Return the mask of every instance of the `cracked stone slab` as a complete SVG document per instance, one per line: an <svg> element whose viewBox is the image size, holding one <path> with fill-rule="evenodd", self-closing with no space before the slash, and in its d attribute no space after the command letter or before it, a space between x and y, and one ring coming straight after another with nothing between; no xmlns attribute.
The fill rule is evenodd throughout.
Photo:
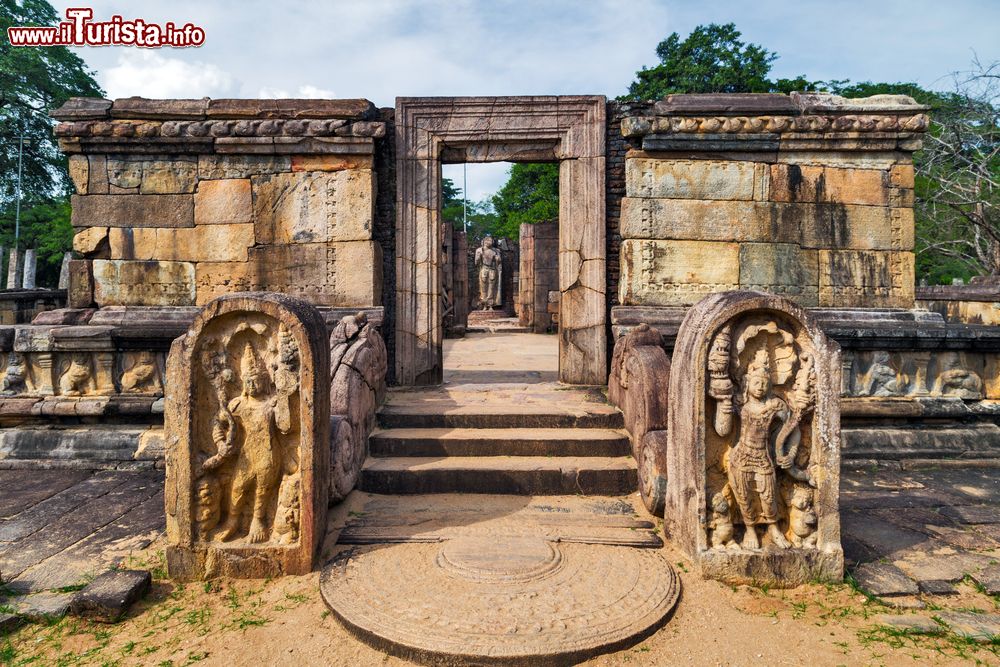
<svg viewBox="0 0 1000 667"><path fill-rule="evenodd" d="M915 614L881 614L875 619L878 624L901 630L908 633L917 634L941 634L945 631L944 627L929 617Z"/></svg>
<svg viewBox="0 0 1000 667"><path fill-rule="evenodd" d="M12 608L17 615L31 622L42 623L63 617L67 612L73 596L71 593L41 592L20 597L9 598L2 603Z"/></svg>
<svg viewBox="0 0 1000 667"><path fill-rule="evenodd" d="M946 506L941 509L941 513L951 518L960 523L969 524L1000 524L1000 508L994 505L972 505L960 506Z"/></svg>
<svg viewBox="0 0 1000 667"><path fill-rule="evenodd" d="M892 596L915 595L919 592L917 584L900 569L894 565L883 563L865 563L856 568L853 575L859 586L870 593L879 597Z"/></svg>
<svg viewBox="0 0 1000 667"><path fill-rule="evenodd" d="M132 604L138 600L149 590L152 580L150 572L143 570L111 570L97 577L74 597L70 606L70 614L99 622L114 623L122 619Z"/></svg>
<svg viewBox="0 0 1000 667"><path fill-rule="evenodd" d="M959 592L952 583L946 580L933 579L923 580L917 582L921 593L932 595L954 595Z"/></svg>
<svg viewBox="0 0 1000 667"><path fill-rule="evenodd" d="M941 612L937 615L949 628L955 635L982 642L990 642L1000 636L1000 615L994 614L986 614L967 612Z"/></svg>

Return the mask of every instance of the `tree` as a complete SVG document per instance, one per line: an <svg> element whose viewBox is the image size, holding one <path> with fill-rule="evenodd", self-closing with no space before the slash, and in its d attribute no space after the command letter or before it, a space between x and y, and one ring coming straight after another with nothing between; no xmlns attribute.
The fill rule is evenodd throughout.
<svg viewBox="0 0 1000 667"><path fill-rule="evenodd" d="M942 103L932 113L933 122L924 139L924 148L916 160L917 180L916 184L919 252L965 268L970 273L1000 275L1000 61L986 67L976 61L972 71L956 75L954 92L941 96Z"/></svg>
<svg viewBox="0 0 1000 667"><path fill-rule="evenodd" d="M0 203L6 204L14 198L17 169L18 141L22 127L26 138L24 144L22 188L26 200L35 201L56 194L64 194L69 188L66 160L53 141L52 123L47 114L73 96L103 96L103 92L82 60L65 47L12 47L6 39L6 29L11 26L26 25L54 25L60 20L55 10L46 0L0 0L0 31L4 36L0 41Z"/></svg>
<svg viewBox="0 0 1000 667"><path fill-rule="evenodd" d="M441 191L442 203L442 219L456 229L463 230L463 213L467 218L470 243L473 243L487 234L498 235L498 218L489 201L475 202L470 200L463 210L465 204L461 189L456 186L451 179L443 178Z"/></svg>
<svg viewBox="0 0 1000 667"><path fill-rule="evenodd" d="M20 248L35 248L37 252L37 263L36 284L41 287L57 287L64 253L72 247L73 230L70 217L71 210L68 197L58 197L49 199L22 209L20 223ZM13 247L15 222L13 207L8 206L0 215L0 245L8 249Z"/></svg>
<svg viewBox="0 0 1000 667"><path fill-rule="evenodd" d="M497 235L518 239L520 226L525 223L534 224L558 219L559 211L559 165L555 163L518 163L511 166L508 180L498 193L492 197L492 204L498 218Z"/></svg>
<svg viewBox="0 0 1000 667"><path fill-rule="evenodd" d="M781 79L773 81L768 78L772 64L779 56L759 45L743 42L734 23L699 25L683 41L676 31L659 43L655 51L661 63L650 68L645 67L636 73L636 80L630 85L628 94L620 98L626 100L653 100L677 93L745 93L790 92L794 90L814 90L815 84L801 76L793 80Z"/></svg>

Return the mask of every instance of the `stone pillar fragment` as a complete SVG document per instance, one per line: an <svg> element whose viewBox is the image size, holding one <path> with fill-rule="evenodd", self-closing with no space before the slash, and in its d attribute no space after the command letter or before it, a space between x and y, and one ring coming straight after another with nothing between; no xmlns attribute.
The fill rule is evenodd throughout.
<svg viewBox="0 0 1000 667"><path fill-rule="evenodd" d="M215 299L203 308L186 334L175 341L169 354L165 420L166 464L167 567L172 578L200 579L216 577L257 578L310 572L321 546L326 520L330 447L330 363L326 324L316 308L295 298L273 293L236 293Z"/></svg>
<svg viewBox="0 0 1000 667"><path fill-rule="evenodd" d="M811 581L841 581L843 573L843 551L840 543L839 502L841 361L839 345L828 339L805 311L787 299L759 292L737 291L708 296L689 310L679 329L670 372L665 527L668 538L692 559L705 577L736 583L765 583L777 586L795 586Z"/></svg>
<svg viewBox="0 0 1000 667"><path fill-rule="evenodd" d="M22 284L21 281L21 267L22 257L20 252L15 248L10 251L6 285L7 289L20 289Z"/></svg>
<svg viewBox="0 0 1000 667"><path fill-rule="evenodd" d="M24 261L22 285L24 289L36 289L37 254L35 249L26 249L24 257Z"/></svg>
<svg viewBox="0 0 1000 667"><path fill-rule="evenodd" d="M72 259L72 252L66 252L64 255L61 266L58 284L58 289L69 289L70 262ZM2 249L0 249L0 255L2 255Z"/></svg>

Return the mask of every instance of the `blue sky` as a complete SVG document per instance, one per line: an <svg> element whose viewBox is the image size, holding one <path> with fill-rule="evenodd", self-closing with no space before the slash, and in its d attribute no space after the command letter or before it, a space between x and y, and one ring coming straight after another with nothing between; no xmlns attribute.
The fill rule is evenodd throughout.
<svg viewBox="0 0 1000 667"><path fill-rule="evenodd" d="M428 1L366 0L278 2L271 0L172 0L168 2L139 2L135 0L93 0L80 4L93 7L96 19L107 19L114 14L160 22L194 23L206 29L206 44L200 48L148 50L123 47L78 49L110 96L185 97L366 97L380 106L392 106L396 95L622 94L640 66L655 64L655 45L672 31L687 35L697 24L735 22L745 38L778 53L774 76L856 80L913 81L930 88L949 88L951 72L967 68L975 52L983 62L1000 61L1000 0L867 0L700 2L673 0L446 0ZM504 165L478 165L469 169L470 197L479 198L503 183ZM56 3L61 12L68 3Z"/></svg>

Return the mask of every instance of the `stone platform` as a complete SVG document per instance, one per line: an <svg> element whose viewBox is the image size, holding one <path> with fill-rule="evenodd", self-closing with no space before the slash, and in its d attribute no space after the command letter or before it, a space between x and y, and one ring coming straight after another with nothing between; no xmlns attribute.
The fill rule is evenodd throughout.
<svg viewBox="0 0 1000 667"><path fill-rule="evenodd" d="M351 512L337 539L339 552L323 572L320 589L327 605L348 629L374 647L425 664L570 664L596 654L623 648L640 641L665 623L681 592L678 576L664 556L653 522L641 518L631 498L533 497L442 494L410 497L370 496Z"/></svg>

